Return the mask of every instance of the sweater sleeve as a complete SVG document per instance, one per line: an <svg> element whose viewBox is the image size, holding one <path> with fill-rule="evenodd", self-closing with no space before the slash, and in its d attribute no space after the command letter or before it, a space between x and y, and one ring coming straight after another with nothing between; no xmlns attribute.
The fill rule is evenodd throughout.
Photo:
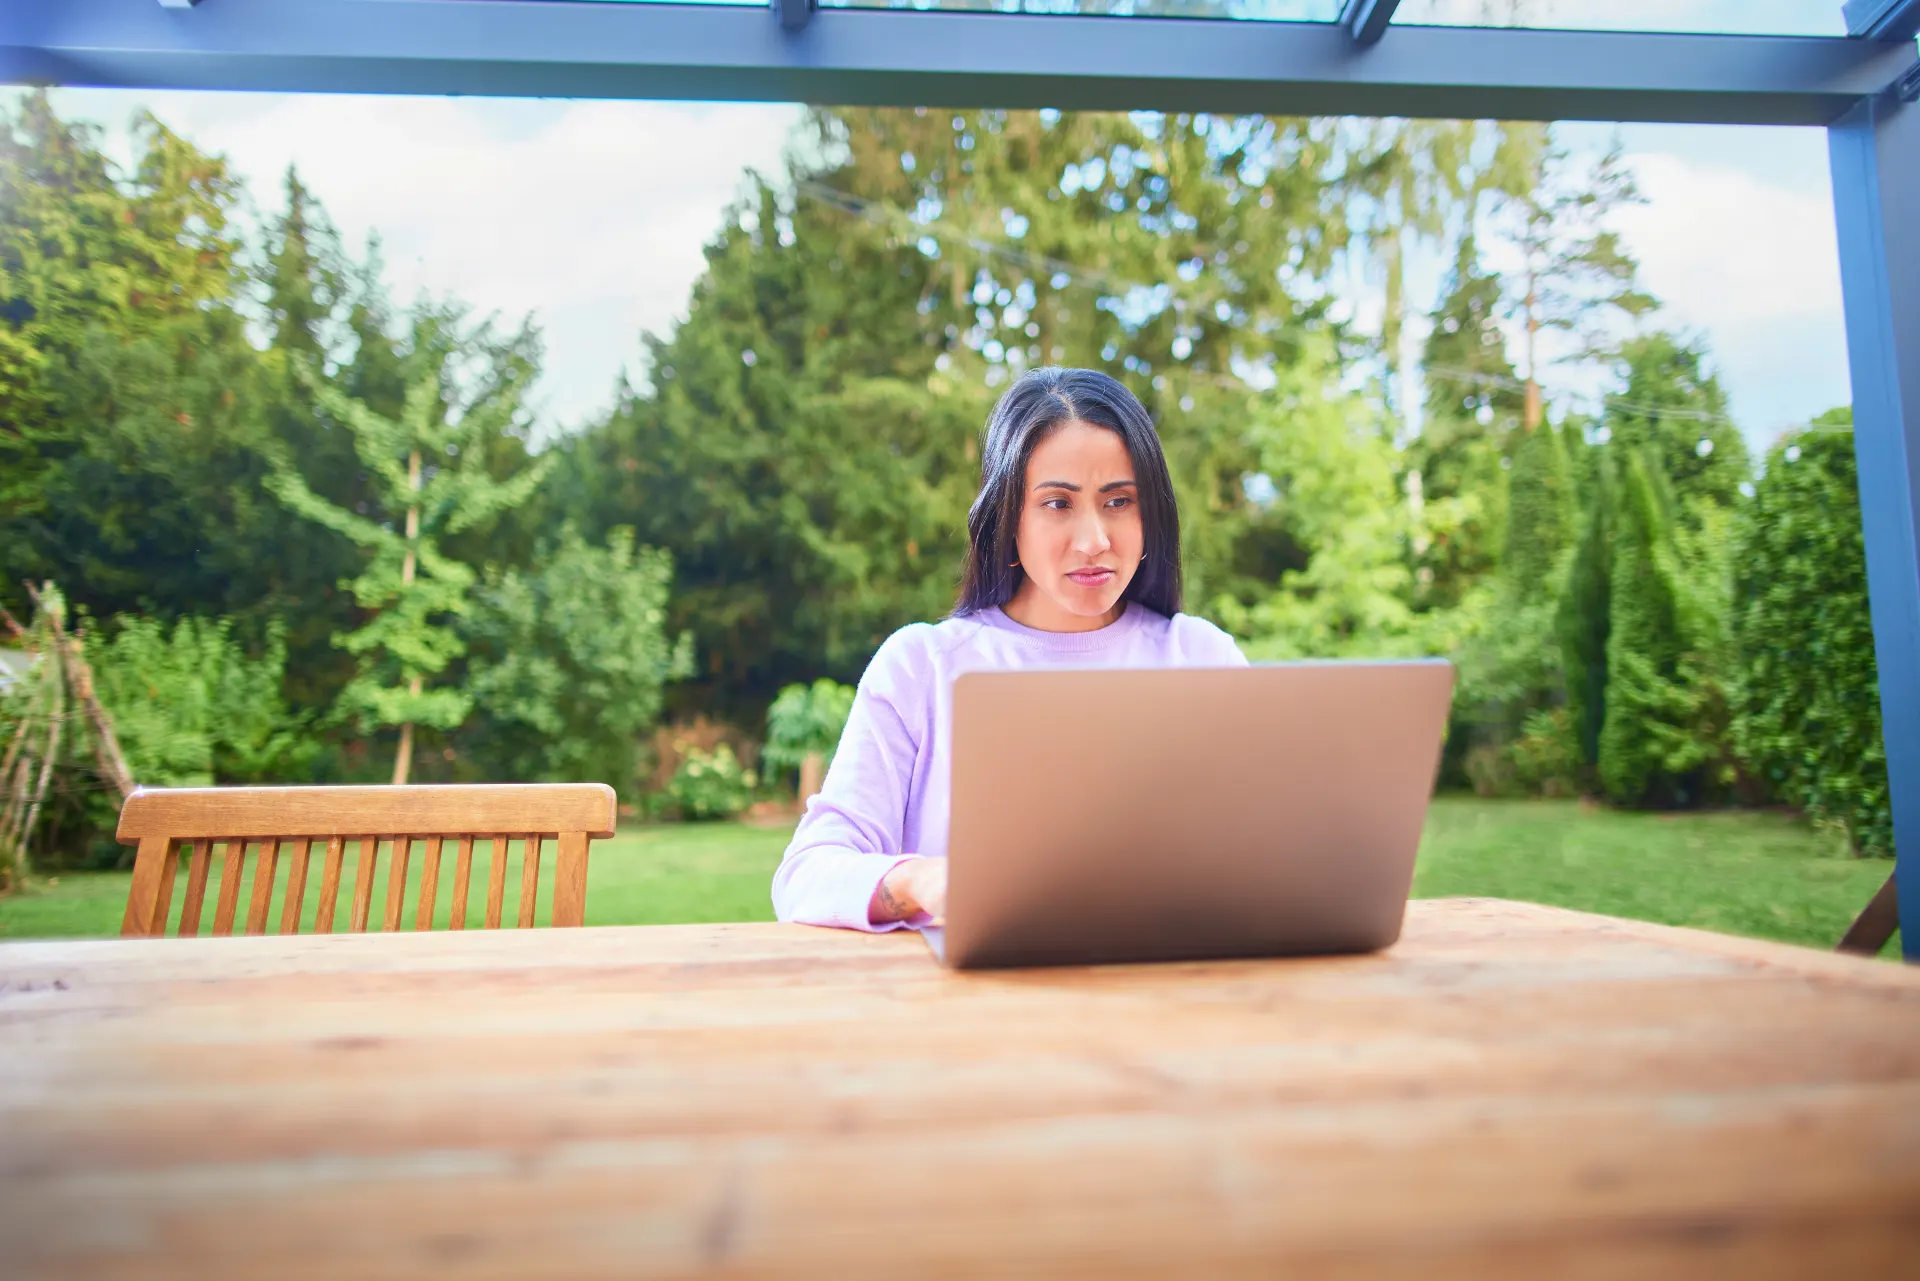
<svg viewBox="0 0 1920 1281"><path fill-rule="evenodd" d="M915 852L902 850L905 816L923 719L916 704L931 694L923 688L930 677L914 659L920 647L903 631L883 645L860 682L849 718L820 792L811 798L772 882L772 903L780 921L881 932L920 922L870 923L870 902L882 878L894 866Z"/></svg>

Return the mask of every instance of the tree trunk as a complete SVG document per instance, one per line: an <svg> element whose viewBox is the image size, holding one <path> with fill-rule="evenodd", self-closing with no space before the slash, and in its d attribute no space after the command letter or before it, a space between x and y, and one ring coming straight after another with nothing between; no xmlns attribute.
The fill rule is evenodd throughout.
<svg viewBox="0 0 1920 1281"><path fill-rule="evenodd" d="M824 759L820 753L807 753L803 758L800 766L798 796L803 806L808 799L820 791L824 777Z"/></svg>
<svg viewBox="0 0 1920 1281"><path fill-rule="evenodd" d="M407 510L405 532L407 542L401 573L402 594L415 581L417 562L416 546L419 534L420 510L417 503ZM392 781L394 786L404 785L409 781L415 726L408 720L400 725L400 739L396 755ZM409 482L411 490L417 495L422 489L422 456L416 448L409 454ZM416 674L409 683L409 693L417 697L423 689L423 678Z"/></svg>
<svg viewBox="0 0 1920 1281"><path fill-rule="evenodd" d="M1523 427L1528 432L1534 431L1541 422L1543 415L1541 391L1537 376L1536 338L1539 330L1537 284L1535 276L1530 272L1525 303L1526 369Z"/></svg>

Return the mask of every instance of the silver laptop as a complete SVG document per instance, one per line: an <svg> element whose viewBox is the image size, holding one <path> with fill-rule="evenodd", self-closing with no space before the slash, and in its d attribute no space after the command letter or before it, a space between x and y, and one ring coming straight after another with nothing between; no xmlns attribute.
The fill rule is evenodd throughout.
<svg viewBox="0 0 1920 1281"><path fill-rule="evenodd" d="M1434 786L1453 681L1452 665L1440 660L1292 663L1227 669L1045 670L964 674L954 684L948 907L944 921L922 931L947 966L967 968L1353 952L1383 949L1399 937L1426 808Z"/></svg>

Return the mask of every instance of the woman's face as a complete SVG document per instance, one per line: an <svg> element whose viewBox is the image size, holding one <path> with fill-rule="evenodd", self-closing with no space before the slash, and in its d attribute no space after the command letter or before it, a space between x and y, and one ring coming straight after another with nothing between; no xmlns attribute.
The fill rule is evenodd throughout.
<svg viewBox="0 0 1920 1281"><path fill-rule="evenodd" d="M1017 623L1052 631L1085 631L1104 626L1119 616L1122 595L1142 560L1144 537L1132 460L1119 433L1075 420L1055 429L1034 448L1027 466L1016 543L1024 580L1005 610Z"/></svg>

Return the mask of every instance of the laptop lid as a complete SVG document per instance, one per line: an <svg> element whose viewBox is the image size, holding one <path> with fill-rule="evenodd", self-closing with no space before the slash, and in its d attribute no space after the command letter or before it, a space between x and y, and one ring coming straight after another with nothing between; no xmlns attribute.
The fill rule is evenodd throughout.
<svg viewBox="0 0 1920 1281"><path fill-rule="evenodd" d="M965 673L954 685L949 885L942 958L956 968L1363 951L1387 947L1399 935L1426 808L1435 780L1454 674L1443 660L1290 663L1226 669L1058 670Z"/></svg>

